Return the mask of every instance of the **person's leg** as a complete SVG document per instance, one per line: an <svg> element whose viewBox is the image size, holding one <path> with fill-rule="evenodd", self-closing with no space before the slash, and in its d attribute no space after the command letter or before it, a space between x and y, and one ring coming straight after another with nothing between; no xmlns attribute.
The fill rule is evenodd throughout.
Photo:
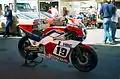
<svg viewBox="0 0 120 79"><path fill-rule="evenodd" d="M12 21L6 21L6 25L5 32L3 37L6 37L6 35L9 36L9 25L10 27L12 23L10 22Z"/></svg>
<svg viewBox="0 0 120 79"><path fill-rule="evenodd" d="M111 21L110 20L105 18L106 19L103 19L104 22L103 23L105 35L104 36L104 42L108 41L107 40L107 37L111 43L112 42L112 38L109 32L109 28L111 27Z"/></svg>
<svg viewBox="0 0 120 79"><path fill-rule="evenodd" d="M109 26L108 31L108 36L110 43L113 43L112 34L111 36L110 29L113 29L111 28L112 26L112 21L109 21L108 24L108 28Z"/></svg>
<svg viewBox="0 0 120 79"><path fill-rule="evenodd" d="M112 22L111 29L111 35L114 42L115 40L115 36L117 27L117 23L116 22Z"/></svg>
<svg viewBox="0 0 120 79"><path fill-rule="evenodd" d="M104 31L104 43L106 43L107 39L107 24L105 23L103 23Z"/></svg>
<svg viewBox="0 0 120 79"><path fill-rule="evenodd" d="M7 25L9 25L9 21L6 21L6 23L5 32L3 37L5 37L7 35L9 26Z"/></svg>
<svg viewBox="0 0 120 79"><path fill-rule="evenodd" d="M7 36L9 37L10 33L9 30L10 28L9 27L12 27L12 21L9 21L8 27L8 32ZM12 29L11 30L12 32Z"/></svg>
<svg viewBox="0 0 120 79"><path fill-rule="evenodd" d="M116 34L117 29L119 25L117 24L119 23L116 23L115 34L115 39L117 39Z"/></svg>
<svg viewBox="0 0 120 79"><path fill-rule="evenodd" d="M112 34L109 33L109 38L108 36L110 43L111 44L115 44L115 42L114 42L112 37L114 29L112 25L112 21L110 21L109 24L109 30L111 33Z"/></svg>
<svg viewBox="0 0 120 79"><path fill-rule="evenodd" d="M106 18L103 18L103 22L104 34L104 43L106 43L107 39L107 35L106 31L107 29Z"/></svg>
<svg viewBox="0 0 120 79"><path fill-rule="evenodd" d="M11 24L11 22L9 20L6 25L6 31L8 37L9 35L9 27Z"/></svg>
<svg viewBox="0 0 120 79"><path fill-rule="evenodd" d="M117 23L115 21L115 25L113 33L113 41L115 41L115 37L117 28Z"/></svg>

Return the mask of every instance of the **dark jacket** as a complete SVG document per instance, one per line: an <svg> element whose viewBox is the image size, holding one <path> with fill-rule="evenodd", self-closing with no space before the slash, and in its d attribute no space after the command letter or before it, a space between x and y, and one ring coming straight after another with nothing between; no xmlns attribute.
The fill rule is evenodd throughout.
<svg viewBox="0 0 120 79"><path fill-rule="evenodd" d="M5 12L4 17L8 18L7 19L7 20L12 21L12 10L9 10Z"/></svg>
<svg viewBox="0 0 120 79"><path fill-rule="evenodd" d="M113 15L114 15L116 11L116 7L114 5L110 4L104 4L101 6L100 13L103 17L104 18L111 18L112 16Z"/></svg>

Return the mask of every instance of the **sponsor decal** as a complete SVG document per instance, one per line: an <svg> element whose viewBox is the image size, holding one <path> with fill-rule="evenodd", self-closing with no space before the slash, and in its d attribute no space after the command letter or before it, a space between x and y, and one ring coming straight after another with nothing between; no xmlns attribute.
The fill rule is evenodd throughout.
<svg viewBox="0 0 120 79"><path fill-rule="evenodd" d="M72 46L72 44L64 43L63 42L63 46L71 48Z"/></svg>

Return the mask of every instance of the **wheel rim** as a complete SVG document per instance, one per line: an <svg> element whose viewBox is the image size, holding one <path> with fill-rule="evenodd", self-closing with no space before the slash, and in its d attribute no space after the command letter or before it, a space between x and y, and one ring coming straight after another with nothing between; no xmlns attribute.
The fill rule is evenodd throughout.
<svg viewBox="0 0 120 79"><path fill-rule="evenodd" d="M30 46L30 43L27 39L25 42L21 47L24 53L24 57L28 60L33 60L37 57L37 53L29 52L26 50L25 51L25 47ZM27 59L26 57L27 55Z"/></svg>
<svg viewBox="0 0 120 79"><path fill-rule="evenodd" d="M89 59L88 56L87 57L84 53L83 56L83 60L84 58L83 62L80 58L81 57L77 57L77 61L82 65L83 65L87 64Z"/></svg>
<svg viewBox="0 0 120 79"><path fill-rule="evenodd" d="M74 52L71 54L73 54L72 57L72 63L76 69L80 70L78 71L89 72L91 70L92 70L96 67L98 59L97 61L97 55L96 54L91 51L93 50L86 50L84 51L83 52L83 56L84 60L82 61L80 60L82 60L79 55Z"/></svg>

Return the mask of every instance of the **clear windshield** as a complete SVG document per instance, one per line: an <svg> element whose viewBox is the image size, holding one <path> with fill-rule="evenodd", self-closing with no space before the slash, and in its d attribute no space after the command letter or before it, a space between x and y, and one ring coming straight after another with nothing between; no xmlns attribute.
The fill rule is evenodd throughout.
<svg viewBox="0 0 120 79"><path fill-rule="evenodd" d="M29 10L33 11L32 10L29 3L18 3L16 4L17 10L24 12L22 11L31 11Z"/></svg>

